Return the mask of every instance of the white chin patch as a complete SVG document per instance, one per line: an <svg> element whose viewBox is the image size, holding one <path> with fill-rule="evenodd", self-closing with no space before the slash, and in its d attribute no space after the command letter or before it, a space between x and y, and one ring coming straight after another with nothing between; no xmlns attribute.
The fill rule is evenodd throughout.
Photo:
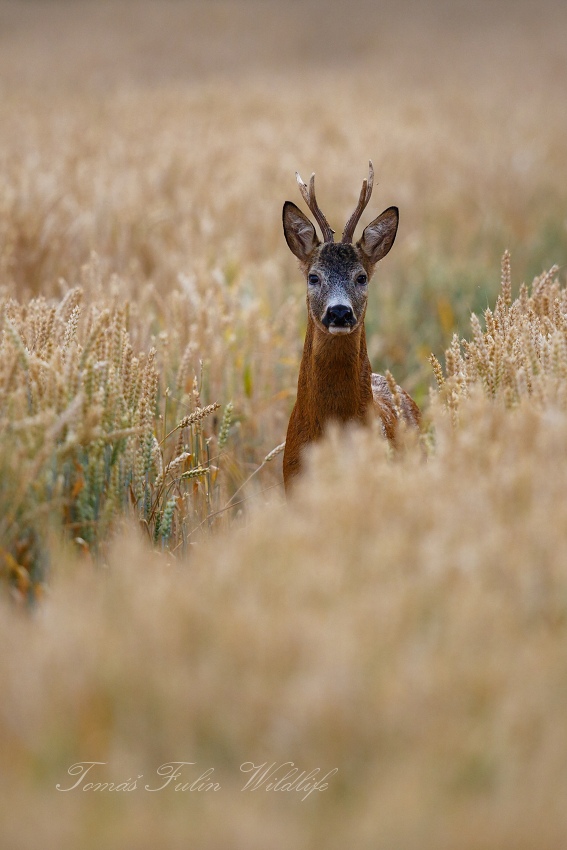
<svg viewBox="0 0 567 850"><path fill-rule="evenodd" d="M329 326L328 330L330 334L342 335L351 333L353 327L345 327Z"/></svg>

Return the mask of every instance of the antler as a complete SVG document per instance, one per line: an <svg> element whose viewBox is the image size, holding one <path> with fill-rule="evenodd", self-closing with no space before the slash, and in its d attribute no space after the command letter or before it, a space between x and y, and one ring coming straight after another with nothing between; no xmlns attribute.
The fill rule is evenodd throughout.
<svg viewBox="0 0 567 850"><path fill-rule="evenodd" d="M372 193L374 177L374 171L372 161L369 161L369 176L363 180L362 186L358 203L355 209L344 228L341 243L352 243L354 232L362 214L368 203Z"/></svg>
<svg viewBox="0 0 567 850"><path fill-rule="evenodd" d="M318 206L315 194L314 180L315 174L311 175L309 187L304 183L298 172L296 172L296 178L302 195L306 203L313 214L322 231L324 242L334 242L334 232L328 223L326 218Z"/></svg>

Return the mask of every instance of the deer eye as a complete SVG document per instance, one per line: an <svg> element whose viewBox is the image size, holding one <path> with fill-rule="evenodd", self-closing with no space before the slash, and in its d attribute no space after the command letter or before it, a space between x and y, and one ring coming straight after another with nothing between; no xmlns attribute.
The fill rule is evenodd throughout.
<svg viewBox="0 0 567 850"><path fill-rule="evenodd" d="M363 273L357 276L356 282L361 285L363 285L367 283L367 275Z"/></svg>
<svg viewBox="0 0 567 850"><path fill-rule="evenodd" d="M310 273L308 277L309 284L316 285L320 283L320 279L318 275L314 273Z"/></svg>

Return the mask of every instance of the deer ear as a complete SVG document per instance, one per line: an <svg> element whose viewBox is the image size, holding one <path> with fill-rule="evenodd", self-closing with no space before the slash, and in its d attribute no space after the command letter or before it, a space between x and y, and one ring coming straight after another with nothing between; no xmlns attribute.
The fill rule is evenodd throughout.
<svg viewBox="0 0 567 850"><path fill-rule="evenodd" d="M397 207L390 207L383 212L366 227L361 238L357 245L373 264L377 263L380 260L389 252L394 242L398 228L399 214Z"/></svg>
<svg viewBox="0 0 567 850"><path fill-rule="evenodd" d="M286 201L283 208L283 225L285 237L288 245L293 254L301 261L305 262L320 243L313 225L309 220L293 202Z"/></svg>

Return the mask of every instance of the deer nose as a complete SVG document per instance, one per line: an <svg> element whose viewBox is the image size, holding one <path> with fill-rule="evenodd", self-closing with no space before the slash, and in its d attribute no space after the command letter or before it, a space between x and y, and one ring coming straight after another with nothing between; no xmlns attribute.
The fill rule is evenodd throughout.
<svg viewBox="0 0 567 850"><path fill-rule="evenodd" d="M327 309L322 323L327 327L331 326L340 327L346 327L354 324L354 315L352 309L346 305L331 305Z"/></svg>

